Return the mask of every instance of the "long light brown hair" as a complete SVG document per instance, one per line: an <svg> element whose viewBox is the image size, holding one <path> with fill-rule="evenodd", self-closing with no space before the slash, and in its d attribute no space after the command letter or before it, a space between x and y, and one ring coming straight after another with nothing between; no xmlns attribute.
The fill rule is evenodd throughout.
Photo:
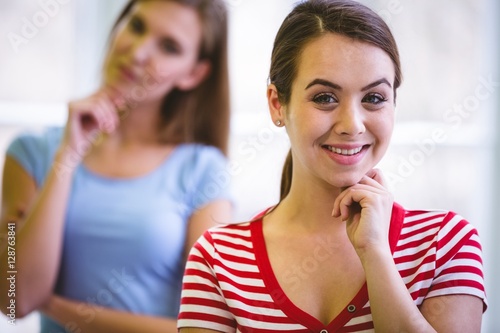
<svg viewBox="0 0 500 333"><path fill-rule="evenodd" d="M280 28L275 39L272 53L269 82L275 85L278 93L278 99L282 105L286 105L290 102L292 84L297 74L298 60L307 43L327 33L336 33L360 41L372 44L385 51L393 61L395 69L394 96L396 96L396 90L402 82L402 74L399 54L396 42L389 28L382 18L370 9L363 5L354 1L346 0L310 0L298 4L285 19ZM293 161L291 149L286 158L282 173L280 196L280 202L288 195L292 183Z"/></svg>
<svg viewBox="0 0 500 333"><path fill-rule="evenodd" d="M230 117L229 86L227 50L227 39L228 33L227 10L223 0L163 0L170 1L191 7L198 13L202 26L202 38L198 60L206 60L211 64L211 69L207 78L196 87L188 92L177 89L170 91L164 98L161 111L162 119L160 126L160 135L165 142L177 144L182 143L201 143L219 148L227 156ZM135 4L143 0L132 0L127 3L114 24L113 31L129 13Z"/></svg>

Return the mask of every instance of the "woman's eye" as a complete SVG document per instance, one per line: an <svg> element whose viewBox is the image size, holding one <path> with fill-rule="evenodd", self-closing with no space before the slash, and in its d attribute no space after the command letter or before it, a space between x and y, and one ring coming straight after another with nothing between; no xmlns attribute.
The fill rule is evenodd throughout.
<svg viewBox="0 0 500 333"><path fill-rule="evenodd" d="M315 96L314 95L313 101L318 104L327 104L336 103L337 101L335 97L331 94L326 93L322 93Z"/></svg>
<svg viewBox="0 0 500 333"><path fill-rule="evenodd" d="M136 33L140 34L144 33L145 29L144 22L143 24L142 20L136 17L134 17L130 20L129 25L131 30Z"/></svg>
<svg viewBox="0 0 500 333"><path fill-rule="evenodd" d="M377 105L387 101L388 100L381 95L377 93L373 93L365 96L362 101L364 103L368 103Z"/></svg>
<svg viewBox="0 0 500 333"><path fill-rule="evenodd" d="M161 47L164 52L172 54L178 54L182 51L181 50L179 46L175 41L168 39L161 41Z"/></svg>

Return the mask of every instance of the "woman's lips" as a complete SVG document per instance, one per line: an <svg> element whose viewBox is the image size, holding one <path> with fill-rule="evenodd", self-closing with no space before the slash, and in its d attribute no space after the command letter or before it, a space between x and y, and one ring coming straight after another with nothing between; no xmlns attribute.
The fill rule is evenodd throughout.
<svg viewBox="0 0 500 333"><path fill-rule="evenodd" d="M138 78L138 74L137 76L136 73L128 67L124 66L118 66L119 70L121 75L127 79L127 80L136 82Z"/></svg>
<svg viewBox="0 0 500 333"><path fill-rule="evenodd" d="M343 146L323 145L322 148L330 158L337 163L343 165L352 165L356 164L363 159L363 158L370 146L369 145L347 146Z"/></svg>

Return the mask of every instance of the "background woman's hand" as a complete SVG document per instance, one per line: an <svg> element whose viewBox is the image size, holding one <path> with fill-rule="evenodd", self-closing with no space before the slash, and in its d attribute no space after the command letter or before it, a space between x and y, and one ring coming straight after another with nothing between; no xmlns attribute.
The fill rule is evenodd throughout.
<svg viewBox="0 0 500 333"><path fill-rule="evenodd" d="M124 104L120 97L113 96L112 92L102 89L92 95L83 99L70 102L67 122L63 139L61 145L61 149L70 151L74 157L76 154L80 160L87 154L90 149L92 144L100 133L111 133L118 127L119 119L117 110Z"/></svg>
<svg viewBox="0 0 500 333"><path fill-rule="evenodd" d="M385 188L383 176L379 170L373 169L364 176L359 183L349 187L342 192L335 200L333 214L334 217L341 217L342 221L346 221L347 234L357 253L360 255L374 247L385 247L389 250L388 236L393 203L393 195Z"/></svg>

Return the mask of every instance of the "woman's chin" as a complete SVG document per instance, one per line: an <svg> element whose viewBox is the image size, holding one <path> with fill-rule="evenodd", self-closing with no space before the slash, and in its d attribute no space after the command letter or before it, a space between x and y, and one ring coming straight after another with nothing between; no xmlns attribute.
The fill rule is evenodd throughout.
<svg viewBox="0 0 500 333"><path fill-rule="evenodd" d="M329 182L332 185L337 188L344 189L359 183L364 175L347 175L345 176L338 176L333 179Z"/></svg>

